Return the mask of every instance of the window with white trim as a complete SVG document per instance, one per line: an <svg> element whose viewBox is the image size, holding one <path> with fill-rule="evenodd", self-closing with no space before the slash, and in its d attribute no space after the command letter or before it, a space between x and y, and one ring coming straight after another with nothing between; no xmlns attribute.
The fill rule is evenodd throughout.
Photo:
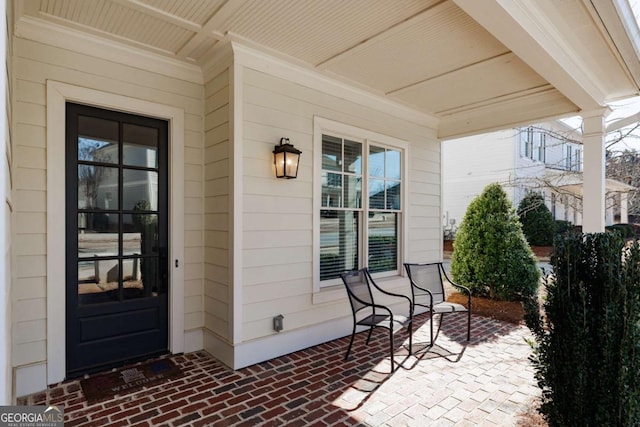
<svg viewBox="0 0 640 427"><path fill-rule="evenodd" d="M340 283L340 274L346 271L366 267L374 274L382 276L399 274L403 205L402 194L404 189L403 168L404 147L368 138L353 138L337 132L322 130L321 134L321 147L316 146L321 153L320 178L316 185L320 186L319 221L319 253L315 254L319 267L319 286L335 285Z"/></svg>
<svg viewBox="0 0 640 427"><path fill-rule="evenodd" d="M532 159L534 158L534 137L535 133L533 127L529 127L525 129L520 129L521 145L521 157L524 157Z"/></svg>

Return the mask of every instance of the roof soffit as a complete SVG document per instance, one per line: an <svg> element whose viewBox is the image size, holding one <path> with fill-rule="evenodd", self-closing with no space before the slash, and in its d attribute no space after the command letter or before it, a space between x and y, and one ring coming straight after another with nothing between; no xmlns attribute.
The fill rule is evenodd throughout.
<svg viewBox="0 0 640 427"><path fill-rule="evenodd" d="M611 50L609 35L604 35L594 22L589 10L582 2L576 1L559 2L552 0L522 1L512 0L508 1L494 0L479 2L472 0L453 0L457 4L530 66L583 110L590 110L616 99L635 95L638 91L637 84L629 78L628 72L615 51Z"/></svg>

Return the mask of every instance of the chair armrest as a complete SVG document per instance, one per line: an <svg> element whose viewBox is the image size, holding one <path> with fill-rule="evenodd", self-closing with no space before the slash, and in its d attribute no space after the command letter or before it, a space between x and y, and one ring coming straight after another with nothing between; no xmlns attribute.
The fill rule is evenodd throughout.
<svg viewBox="0 0 640 427"><path fill-rule="evenodd" d="M441 264L441 269L444 276L447 281L454 287L463 291L469 295L469 297L471 296L471 292L469 288L465 286L457 284L452 280L449 277L444 269L444 268Z"/></svg>
<svg viewBox="0 0 640 427"><path fill-rule="evenodd" d="M413 305L412 300L408 296L387 291L378 286L371 276L368 270L366 272L367 278L374 288L383 294L390 296L406 299L409 305L409 316L412 317L413 315Z"/></svg>

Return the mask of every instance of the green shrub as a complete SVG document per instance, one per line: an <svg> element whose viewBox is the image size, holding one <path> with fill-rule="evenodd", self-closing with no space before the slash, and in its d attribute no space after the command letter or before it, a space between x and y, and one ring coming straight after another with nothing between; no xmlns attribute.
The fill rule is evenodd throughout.
<svg viewBox="0 0 640 427"><path fill-rule="evenodd" d="M537 292L539 273L534 255L526 241L514 209L506 194L499 184L490 184L484 189L483 193L471 202L457 232L451 267L453 278L458 283L469 287L475 296L488 296L495 299L508 300L517 300L524 299Z"/></svg>
<svg viewBox="0 0 640 427"><path fill-rule="evenodd" d="M527 326L533 331L536 340L532 357L536 378L542 390L542 402L540 410L551 426L637 426L640 419L640 288L640 247L638 242L631 243L626 248L624 240L620 235L609 233L594 234L569 234L557 240L551 261L555 272L546 281L547 296L542 317L538 305L532 300L525 305Z"/></svg>
<svg viewBox="0 0 640 427"><path fill-rule="evenodd" d="M562 235L568 232L571 232L575 230L575 226L570 221L562 220L556 220L554 221L555 225L555 234L558 235Z"/></svg>
<svg viewBox="0 0 640 427"><path fill-rule="evenodd" d="M525 237L530 245L541 246L547 246L552 245L555 233L555 225L553 217L546 205L543 196L537 193L529 193L523 198L518 207L518 214Z"/></svg>
<svg viewBox="0 0 640 427"><path fill-rule="evenodd" d="M635 238L636 233L632 225L628 224L613 224L605 227L607 231L611 232L615 232L619 233L622 238Z"/></svg>

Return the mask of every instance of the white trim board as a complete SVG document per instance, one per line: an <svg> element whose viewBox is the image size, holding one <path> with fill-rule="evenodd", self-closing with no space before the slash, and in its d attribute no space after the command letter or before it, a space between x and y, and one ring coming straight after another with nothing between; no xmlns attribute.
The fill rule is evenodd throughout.
<svg viewBox="0 0 640 427"><path fill-rule="evenodd" d="M169 306L169 350L173 353L184 352L185 343L184 320L184 205L182 198L184 193L184 111L178 108L59 82L48 80L47 85L47 205L47 371L46 384L52 384L64 380L66 372L65 293L65 251L60 249L65 247L65 210L60 208L65 197L65 102L70 101L115 110L169 120L169 174L170 178L169 219L169 259L170 265ZM175 260L179 260L179 266L175 268Z"/></svg>

